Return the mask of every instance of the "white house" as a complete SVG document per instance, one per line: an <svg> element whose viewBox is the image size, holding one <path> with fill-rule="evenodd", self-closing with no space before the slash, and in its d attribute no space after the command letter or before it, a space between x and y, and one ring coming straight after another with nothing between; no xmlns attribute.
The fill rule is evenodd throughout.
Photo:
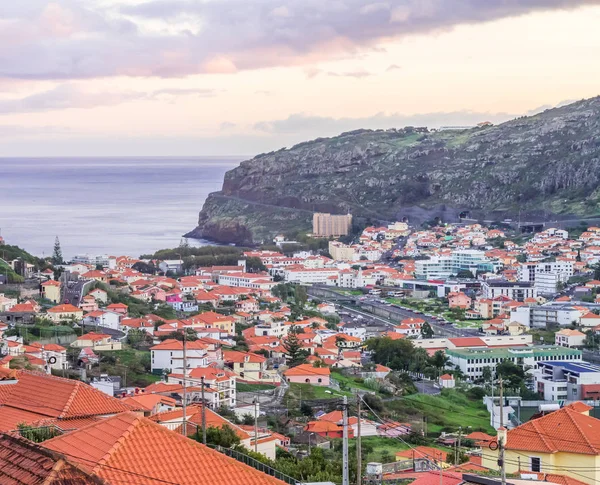
<svg viewBox="0 0 600 485"><path fill-rule="evenodd" d="M109 311L98 310L98 311L91 312L85 315L83 320L85 325L91 326L95 326L113 329L114 330L119 330L121 318L120 314L115 312Z"/></svg>
<svg viewBox="0 0 600 485"><path fill-rule="evenodd" d="M456 383L455 380L454 376L449 374L444 374L439 377L439 381L438 382L440 387L443 388L454 388Z"/></svg>
<svg viewBox="0 0 600 485"><path fill-rule="evenodd" d="M586 336L584 333L577 330L566 329L562 329L555 334L555 344L560 346L567 347L578 347L583 346Z"/></svg>
<svg viewBox="0 0 600 485"><path fill-rule="evenodd" d="M595 314L591 312L590 312L580 317L580 325L583 327L587 327L592 328L597 326L600 325L600 315Z"/></svg>
<svg viewBox="0 0 600 485"><path fill-rule="evenodd" d="M151 368L152 372L168 369L173 373L178 373L183 374L183 342L175 339L167 339L159 344L151 347ZM200 367L206 367L208 363L206 345L198 341L186 342L186 356L188 373L190 369Z"/></svg>

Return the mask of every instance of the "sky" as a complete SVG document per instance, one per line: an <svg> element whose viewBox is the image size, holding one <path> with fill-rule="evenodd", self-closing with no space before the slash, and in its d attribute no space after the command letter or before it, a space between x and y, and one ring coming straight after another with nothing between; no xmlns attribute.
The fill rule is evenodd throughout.
<svg viewBox="0 0 600 485"><path fill-rule="evenodd" d="M219 155L247 156L354 129L417 126L472 125L481 121L500 122L599 94L600 0L55 0L0 1L0 156L79 156L160 155L164 156Z"/></svg>

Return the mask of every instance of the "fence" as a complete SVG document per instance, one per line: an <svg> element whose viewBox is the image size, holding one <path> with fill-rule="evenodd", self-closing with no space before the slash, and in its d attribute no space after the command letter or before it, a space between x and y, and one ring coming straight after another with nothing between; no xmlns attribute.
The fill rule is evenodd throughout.
<svg viewBox="0 0 600 485"><path fill-rule="evenodd" d="M300 485L301 482L253 458L235 450L216 445L208 445L221 453L233 458L266 474L274 477L291 485Z"/></svg>

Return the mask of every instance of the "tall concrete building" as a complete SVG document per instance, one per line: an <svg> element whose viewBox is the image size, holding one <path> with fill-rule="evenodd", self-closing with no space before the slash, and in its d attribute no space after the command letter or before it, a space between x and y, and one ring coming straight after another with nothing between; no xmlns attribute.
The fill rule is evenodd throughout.
<svg viewBox="0 0 600 485"><path fill-rule="evenodd" d="M336 237L346 235L348 234L352 224L352 214L342 215L334 215L327 213L315 213L313 216L313 236L320 237Z"/></svg>

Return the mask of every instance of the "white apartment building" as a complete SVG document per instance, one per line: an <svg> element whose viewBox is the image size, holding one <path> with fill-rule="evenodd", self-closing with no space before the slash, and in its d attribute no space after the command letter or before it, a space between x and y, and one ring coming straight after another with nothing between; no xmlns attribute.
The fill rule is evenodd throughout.
<svg viewBox="0 0 600 485"><path fill-rule="evenodd" d="M483 369L488 366L494 374L497 364L507 360L519 366L535 368L535 365L539 362L561 361L578 362L582 361L582 354L580 350L556 346L537 346L531 347L491 348L486 347L449 349L445 351L450 361L452 367L458 366L463 373L471 380L483 378Z"/></svg>
<svg viewBox="0 0 600 485"><path fill-rule="evenodd" d="M188 374L187 379L187 386L202 387L202 378L204 378L205 392L205 398L209 407L214 410L224 406L232 408L236 406L237 402L236 395L236 382L237 378L236 374L228 370L209 366L192 369ZM183 385L183 374L169 374L167 382L176 384Z"/></svg>
<svg viewBox="0 0 600 485"><path fill-rule="evenodd" d="M501 266L498 262L493 261L486 257L484 251L470 249L454 250L450 256L436 256L432 257L428 260L419 260L415 261L415 277L418 279L445 279L457 274L462 270L468 270L475 276L478 270L496 272Z"/></svg>
<svg viewBox="0 0 600 485"><path fill-rule="evenodd" d="M339 272L338 268L321 268L309 269L305 268L297 269L293 269L289 268L284 270L284 279L286 282L299 283L322 284L326 284L329 277L332 276L338 276Z"/></svg>
<svg viewBox="0 0 600 485"><path fill-rule="evenodd" d="M484 281L481 286L484 299L493 299L500 296L505 296L515 301L523 301L528 298L535 298L537 295L537 289L529 282L510 282L502 280L493 280L489 281Z"/></svg>
<svg viewBox="0 0 600 485"><path fill-rule="evenodd" d="M518 269L518 277L519 281L530 282L538 289L538 293L547 294L551 294L556 292L558 283L565 283L574 275L574 265L573 261L557 261L553 262L523 263Z"/></svg>
<svg viewBox="0 0 600 485"><path fill-rule="evenodd" d="M183 374L183 342L178 340L168 339L155 346L151 347L151 369L153 373L158 373L168 369L173 373L178 373ZM206 367L208 363L206 345L198 341L186 342L186 358L188 371L198 367Z"/></svg>
<svg viewBox="0 0 600 485"><path fill-rule="evenodd" d="M238 272L234 273L224 273L218 275L218 284L225 286L259 289L263 289L270 290L275 284L270 276L266 274L257 274L251 273Z"/></svg>
<svg viewBox="0 0 600 485"><path fill-rule="evenodd" d="M543 305L531 307L530 311L531 313L531 327L536 328L544 328L549 325L567 326L574 323L578 323L581 316L581 311L570 304L551 302Z"/></svg>
<svg viewBox="0 0 600 485"><path fill-rule="evenodd" d="M536 368L533 373L534 377L535 389L545 401L554 401L598 399L600 396L600 366L585 362L561 361L550 361L546 362L538 362Z"/></svg>

